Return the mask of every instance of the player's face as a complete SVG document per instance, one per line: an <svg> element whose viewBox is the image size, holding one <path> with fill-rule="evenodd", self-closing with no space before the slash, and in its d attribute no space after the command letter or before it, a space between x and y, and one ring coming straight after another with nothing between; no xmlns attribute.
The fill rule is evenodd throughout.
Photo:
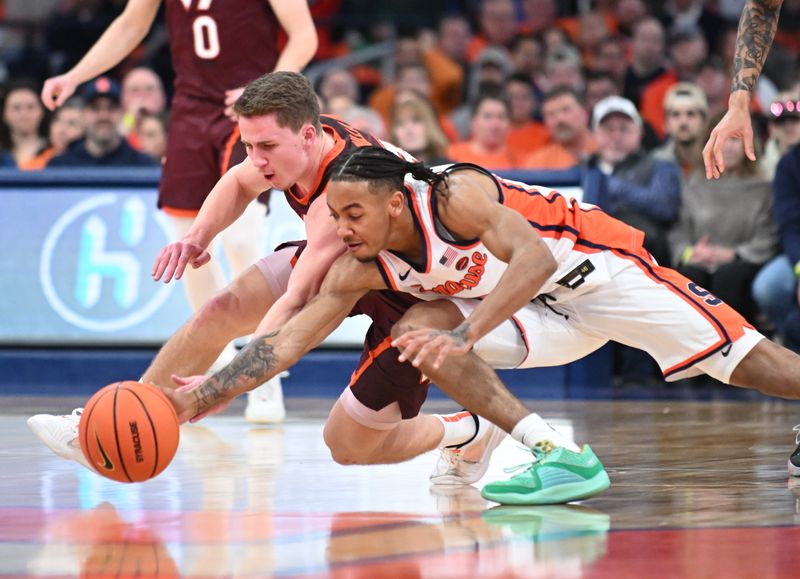
<svg viewBox="0 0 800 579"><path fill-rule="evenodd" d="M245 145L249 159L259 170L267 181L271 182L272 186L280 190L286 190L308 174L315 173L318 168L312 167L310 154L316 133L312 125L304 125L298 133L287 127L280 127L273 114L248 118L239 117L239 125L242 141Z"/></svg>
<svg viewBox="0 0 800 579"><path fill-rule="evenodd" d="M329 182L327 189L327 200L331 214L337 226L337 234L346 245L348 250L360 261L365 262L373 260L381 250L389 248L391 227L390 218L396 212L391 202L392 194L371 192L367 182L341 182Z"/></svg>

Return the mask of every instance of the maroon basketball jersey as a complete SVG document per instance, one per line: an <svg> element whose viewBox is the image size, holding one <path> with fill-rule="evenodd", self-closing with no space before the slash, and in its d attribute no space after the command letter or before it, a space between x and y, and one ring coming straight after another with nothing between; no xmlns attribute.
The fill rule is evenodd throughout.
<svg viewBox="0 0 800 579"><path fill-rule="evenodd" d="M278 57L277 42L279 23L267 0L166 0L166 17L173 64L176 74L175 89L177 94L224 103L224 91L244 86L257 77L273 70Z"/></svg>

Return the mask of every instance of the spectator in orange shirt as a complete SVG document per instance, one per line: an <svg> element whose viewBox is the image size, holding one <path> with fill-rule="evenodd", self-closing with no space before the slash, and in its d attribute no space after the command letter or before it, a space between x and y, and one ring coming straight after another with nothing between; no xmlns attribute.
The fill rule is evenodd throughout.
<svg viewBox="0 0 800 579"><path fill-rule="evenodd" d="M508 135L507 142L509 148L517 159L522 159L529 153L545 144L549 141L549 133L543 124L534 120L534 114L538 104L536 100L534 86L529 77L523 74L514 74L506 81L505 90L510 102L510 113L511 129Z"/></svg>
<svg viewBox="0 0 800 579"><path fill-rule="evenodd" d="M491 90L487 90L480 95L473 106L471 118L471 136L470 140L451 145L448 150L448 156L457 162L465 162L474 163L495 170L516 168L520 166L507 144L507 140L511 125L510 121L511 107L507 98L498 86Z"/></svg>
<svg viewBox="0 0 800 579"><path fill-rule="evenodd" d="M534 90L537 100L541 100L543 93L542 87L546 84L544 80L545 74L545 50L543 41L540 37L527 34L520 34L515 39L512 46L511 55L514 73L524 75L530 79L534 86Z"/></svg>
<svg viewBox="0 0 800 579"><path fill-rule="evenodd" d="M473 62L483 50L489 46L496 46L510 50L513 40L519 29L515 5L513 0L483 0L480 6L479 21L479 33L471 40L468 50L468 59Z"/></svg>
<svg viewBox="0 0 800 579"><path fill-rule="evenodd" d="M522 0L523 14L523 21L520 28L525 32L532 34L541 34L548 30L556 27L558 19L558 8L555 0Z"/></svg>
<svg viewBox="0 0 800 579"><path fill-rule="evenodd" d="M529 154L523 161L523 168L542 169L563 169L577 165L596 150L596 146L588 126L588 114L579 91L567 86L561 86L553 89L546 95L542 104L542 111L544 123L551 136L551 142Z"/></svg>
<svg viewBox="0 0 800 579"><path fill-rule="evenodd" d="M672 70L648 85L642 94L639 108L642 118L649 122L659 136L663 139L666 135L664 127L664 115L663 104L666 94L670 87L680 81L696 82L702 66L708 56L708 48L706 40L700 28L696 26L674 28L670 33L670 41L669 45L672 64Z"/></svg>

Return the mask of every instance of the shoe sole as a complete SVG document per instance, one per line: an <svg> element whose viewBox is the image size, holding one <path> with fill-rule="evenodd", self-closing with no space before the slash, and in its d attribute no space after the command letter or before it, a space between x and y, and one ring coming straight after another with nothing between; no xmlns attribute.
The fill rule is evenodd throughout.
<svg viewBox="0 0 800 579"><path fill-rule="evenodd" d="M530 493L496 493L488 492L484 489L482 496L487 499L501 504L522 505L536 505L561 504L591 497L609 488L610 480L606 472L602 471L590 479L574 483L568 483Z"/></svg>
<svg viewBox="0 0 800 579"><path fill-rule="evenodd" d="M789 476L794 477L800 477L800 466L798 466L794 465L791 460L787 461L787 467Z"/></svg>
<svg viewBox="0 0 800 579"><path fill-rule="evenodd" d="M445 474L438 476L430 476L431 485L453 486L464 485L469 485L478 481L484 476L488 469L490 461L487 459L505 438L507 433L496 426L494 431L490 436L480 460L481 468L476 473L469 477L462 477L449 474Z"/></svg>

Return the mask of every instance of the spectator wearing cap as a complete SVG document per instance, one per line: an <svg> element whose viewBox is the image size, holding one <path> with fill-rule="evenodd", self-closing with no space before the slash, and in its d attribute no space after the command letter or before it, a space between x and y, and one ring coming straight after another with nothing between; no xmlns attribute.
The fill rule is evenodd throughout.
<svg viewBox="0 0 800 579"><path fill-rule="evenodd" d="M695 84L687 82L681 82L671 87L664 100L665 128L668 139L663 145L654 151L655 158L673 162L681 167L683 177L688 178L702 160L703 137L708 117L708 106L704 92Z"/></svg>
<svg viewBox="0 0 800 579"><path fill-rule="evenodd" d="M522 164L523 168L549 170L564 169L578 165L596 150L596 145L588 125L588 113L584 105L581 94L570 86L559 86L546 93L542 103L542 113L544 124L550 134L550 141L524 158Z"/></svg>
<svg viewBox="0 0 800 579"><path fill-rule="evenodd" d="M85 137L75 142L63 153L50 160L46 167L89 166L152 166L157 163L146 155L137 151L131 147L120 132L119 127L123 114L119 85L107 77L100 77L86 85L82 95L86 104L84 109Z"/></svg>
<svg viewBox="0 0 800 579"><path fill-rule="evenodd" d="M778 241L772 214L772 187L760 172L758 163L745 157L742 139L732 137L724 144L723 155L726 169L720 179L707 180L702 162L687 181L683 189L680 218L670 235L673 258L677 270L730 305L751 322L755 322L756 307L751 294L751 287L756 274L763 264L775 255ZM707 142L711 129L717 125L723 114L719 114L710 120L700 142ZM756 138L756 154L760 154L759 142Z"/></svg>
<svg viewBox="0 0 800 579"><path fill-rule="evenodd" d="M696 82L702 68L708 57L708 45L701 29L695 25L681 25L670 30L669 39L669 49L671 68L667 73L648 85L642 93L639 109L643 118L652 125L657 134L662 139L666 137L664 122L664 110L663 105L665 96L670 87L681 81Z"/></svg>
<svg viewBox="0 0 800 579"><path fill-rule="evenodd" d="M667 264L670 260L667 234L671 226L677 219L680 207L681 185L680 169L674 163L657 159L651 154L646 153L640 148L643 135L642 119L631 101L622 97L610 96L600 101L594 108L592 126L598 152L587 161L587 179L590 183L585 189L589 195L583 199L601 207L608 213L646 232L645 248L661 263Z"/></svg>
<svg viewBox="0 0 800 579"><path fill-rule="evenodd" d="M658 262L667 265L670 260L668 233L679 214L681 189L680 169L672 162L659 160L641 149L643 134L642 119L631 101L620 96L610 96L598 102L593 111L592 126L598 149L586 164L584 175L584 201L598 205L611 215L645 232L644 246ZM619 347L617 351L618 365L615 372L622 382L640 383L654 380L659 375L653 360L639 350Z"/></svg>

